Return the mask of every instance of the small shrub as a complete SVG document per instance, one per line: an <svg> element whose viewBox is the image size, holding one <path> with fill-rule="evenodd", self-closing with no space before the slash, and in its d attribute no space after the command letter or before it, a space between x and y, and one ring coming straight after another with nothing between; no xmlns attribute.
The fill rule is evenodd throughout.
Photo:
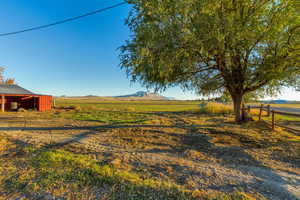
<svg viewBox="0 0 300 200"><path fill-rule="evenodd" d="M81 111L82 110L80 106L79 105L75 105L74 107L73 105L73 110L77 111Z"/></svg>
<svg viewBox="0 0 300 200"><path fill-rule="evenodd" d="M61 106L57 107L58 109L65 110L70 110L81 111L81 107L78 105L70 105L68 106Z"/></svg>

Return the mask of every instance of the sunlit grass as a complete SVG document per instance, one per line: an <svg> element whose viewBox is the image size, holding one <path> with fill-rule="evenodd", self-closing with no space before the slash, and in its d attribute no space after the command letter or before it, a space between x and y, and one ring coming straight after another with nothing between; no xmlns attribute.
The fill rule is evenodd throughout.
<svg viewBox="0 0 300 200"><path fill-rule="evenodd" d="M271 104L272 107L279 107L294 108L300 108L300 104L298 103L296 104Z"/></svg>
<svg viewBox="0 0 300 200"><path fill-rule="evenodd" d="M63 107L72 105L73 106L79 106L83 109L88 110L114 111L118 111L141 112L172 112L191 111L195 111L199 110L199 106L200 102L198 101L116 101L104 101L100 99L99 100L95 99L86 99L82 100L78 99L57 99L56 102L57 107Z"/></svg>
<svg viewBox="0 0 300 200"><path fill-rule="evenodd" d="M234 106L230 105L223 104L221 103L210 102L206 104L203 104L201 109L200 111L201 113L210 114L233 114L233 107Z"/></svg>
<svg viewBox="0 0 300 200"><path fill-rule="evenodd" d="M150 115L138 113L123 112L111 111L82 111L78 112L67 113L61 113L61 117L65 117L77 120L90 121L94 121L112 124L129 123L142 123L150 119Z"/></svg>
<svg viewBox="0 0 300 200"><path fill-rule="evenodd" d="M94 199L127 200L146 200L150 199L163 200L169 199L180 200L194 200L198 199L217 200L252 200L245 193L235 192L231 194L215 193L208 193L197 191L190 191L174 183L146 177L132 172L116 169L108 165L101 165L98 161L91 159L87 156L75 154L63 150L37 149L32 147L28 147L18 150L20 157L15 157L15 161L0 166L0 185L8 191L22 193L27 195L32 195L37 194L41 195L51 193L52 196L61 197L65 199ZM0 164L4 164L4 160L0 159Z"/></svg>
<svg viewBox="0 0 300 200"><path fill-rule="evenodd" d="M275 121L300 121L300 117L289 116L276 113L275 114ZM268 121L272 121L272 113L271 111L269 116L268 113L268 112L263 110L261 114L261 118L264 120ZM251 110L250 114L256 118L254 119L258 119L258 117L260 113L260 109L258 108L254 109L251 109Z"/></svg>
<svg viewBox="0 0 300 200"><path fill-rule="evenodd" d="M250 163L256 166L258 161L264 166L277 169L284 166L275 166L270 155L275 156L293 161L299 158L299 145L300 137L281 130L274 132L265 123L256 121L243 124L235 124L232 105L210 103L200 106L202 102L190 102L186 101L178 102L169 101L171 105L167 105L168 101L134 102L110 102L104 104L93 101L65 100L57 103L60 108L47 113L30 112L17 114L30 116L32 121L48 116L50 118L68 123L76 119L79 125L92 121L110 124L144 124L172 126L179 126L161 129L153 128L136 128L120 129L116 128L105 131L107 135L100 140L94 139L95 143L102 143L131 151L142 150L157 151L174 150L188 148L189 151L184 151L184 159L190 160L242 164L248 165ZM33 195L37 194L41 195L48 194L65 199L141 200L145 199L165 200L169 199L188 200L255 200L250 196L241 192L237 192L225 194L221 192L193 190L186 184L182 184L171 176L166 179L153 173L148 168L145 174L127 161L120 160L120 166L108 160L116 155L96 158L94 152L83 155L82 149L74 150L75 146L67 146L60 150L52 148L25 147L21 145L0 137L0 189L13 193ZM217 160L210 152L210 145L219 148L230 149L234 152L236 147L255 150L260 148L264 153L264 159L260 158L261 154L251 154L253 160L236 157ZM203 137L190 136L189 133L197 134L201 133L207 135L207 140ZM259 113L259 109L251 109L251 113L256 119ZM194 128L186 132L182 125L190 126ZM263 119L267 119L266 112L263 112ZM205 127L197 129L197 125Z"/></svg>
<svg viewBox="0 0 300 200"><path fill-rule="evenodd" d="M110 124L125 123L143 123L153 119L153 114L157 112L176 112L199 111L199 102L195 101L112 101L92 99L57 99L56 102L56 108L58 108L55 114L56 117L67 118L77 120L88 121L92 121L106 123ZM67 113L66 110L70 110Z"/></svg>

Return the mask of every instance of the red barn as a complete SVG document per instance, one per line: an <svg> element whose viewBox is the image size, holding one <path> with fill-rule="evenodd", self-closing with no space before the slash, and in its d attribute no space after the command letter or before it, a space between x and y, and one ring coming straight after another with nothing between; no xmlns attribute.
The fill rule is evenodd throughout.
<svg viewBox="0 0 300 200"><path fill-rule="evenodd" d="M17 85L14 85L0 84L0 99L1 109L3 112L6 111L12 111L17 110L21 108L26 109L30 109L40 111L44 111L51 110L52 108L52 96L35 94Z"/></svg>

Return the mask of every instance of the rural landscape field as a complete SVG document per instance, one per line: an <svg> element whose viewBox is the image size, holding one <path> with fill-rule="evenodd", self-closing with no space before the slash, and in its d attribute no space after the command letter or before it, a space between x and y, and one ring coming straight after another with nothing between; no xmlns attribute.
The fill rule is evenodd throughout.
<svg viewBox="0 0 300 200"><path fill-rule="evenodd" d="M101 1L65 0L61 1L11 0L1 2L0 27L0 200L300 200L300 0L129 0Z"/></svg>
<svg viewBox="0 0 300 200"><path fill-rule="evenodd" d="M300 197L300 135L278 128L273 132L265 122L254 121L243 124L234 123L231 107L220 104L195 101L123 101L92 98L57 98L55 110L41 113L32 111L1 114L0 135L0 199L134 199L138 200L145 199L202 199L211 200L296 199Z"/></svg>

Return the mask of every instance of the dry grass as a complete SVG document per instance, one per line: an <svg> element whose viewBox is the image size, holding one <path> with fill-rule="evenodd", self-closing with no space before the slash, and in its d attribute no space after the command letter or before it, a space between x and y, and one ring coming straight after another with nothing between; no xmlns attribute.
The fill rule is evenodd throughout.
<svg viewBox="0 0 300 200"><path fill-rule="evenodd" d="M260 109L251 109L250 112L251 115L254 116L259 116L260 112ZM267 111L264 111L263 109L262 113L262 117L268 116L267 115Z"/></svg>
<svg viewBox="0 0 300 200"><path fill-rule="evenodd" d="M231 105L221 104L223 103L208 102L210 103L205 104L202 108L200 112L207 114L232 114L233 112L233 106Z"/></svg>
<svg viewBox="0 0 300 200"><path fill-rule="evenodd" d="M231 106L220 104L210 104L205 107L207 114L196 112L166 112L164 107L161 112L153 112L153 104L147 105L139 103L138 107L124 104L121 110L111 105L105 108L114 110L104 111L102 105L92 104L80 105L80 110L67 110L62 109L47 113L27 112L27 126L35 129L22 131L5 131L0 133L0 199L16 199L24 196L28 199L44 198L48 195L66 199L118 199L122 200L163 199L236 200L271 199L270 194L280 195L289 192L281 184L293 184L293 177L300 175L300 136L279 129L274 133L264 122L250 122L246 124L237 124L233 122ZM12 113L12 118L6 120L9 127L22 127L24 119L17 116L25 113ZM277 187L265 189L261 187L261 181L270 184L279 184L279 192ZM287 177L281 177L277 171L291 174ZM52 136L53 142L56 146L49 146L49 140ZM46 127L60 127L49 132ZM141 110L152 110L152 112L141 112ZM199 108L192 111L198 111L201 106L194 105ZM2 114L0 117L9 118ZM180 107L175 107L182 109L182 101ZM71 142L61 143L66 140Z"/></svg>
<svg viewBox="0 0 300 200"><path fill-rule="evenodd" d="M230 194L225 194L221 192L215 192L211 191L207 192L198 190L188 190L174 182L153 178L113 167L116 163L117 158L113 160L114 165L99 164L99 160L92 159L88 156L72 153L68 151L44 148L38 149L30 145L22 145L11 142L1 137L1 141L6 141L4 145L6 150L10 150L9 154L0 153L0 195L5 199L72 199L127 200L146 200L150 199L161 200L171 199L178 200L195 200L199 199L208 200L250 200L253 198L247 194L240 192L234 192ZM14 146L9 145L13 143Z"/></svg>
<svg viewBox="0 0 300 200"><path fill-rule="evenodd" d="M233 105L229 104L218 103L214 102L209 102L202 107L200 111L201 113L210 114L214 114L216 115L221 114L226 115L224 114L230 115L228 114L233 114ZM258 116L260 112L260 109L251 109L250 114L253 116ZM262 115L264 116L268 114L267 113L266 111L262 111Z"/></svg>

